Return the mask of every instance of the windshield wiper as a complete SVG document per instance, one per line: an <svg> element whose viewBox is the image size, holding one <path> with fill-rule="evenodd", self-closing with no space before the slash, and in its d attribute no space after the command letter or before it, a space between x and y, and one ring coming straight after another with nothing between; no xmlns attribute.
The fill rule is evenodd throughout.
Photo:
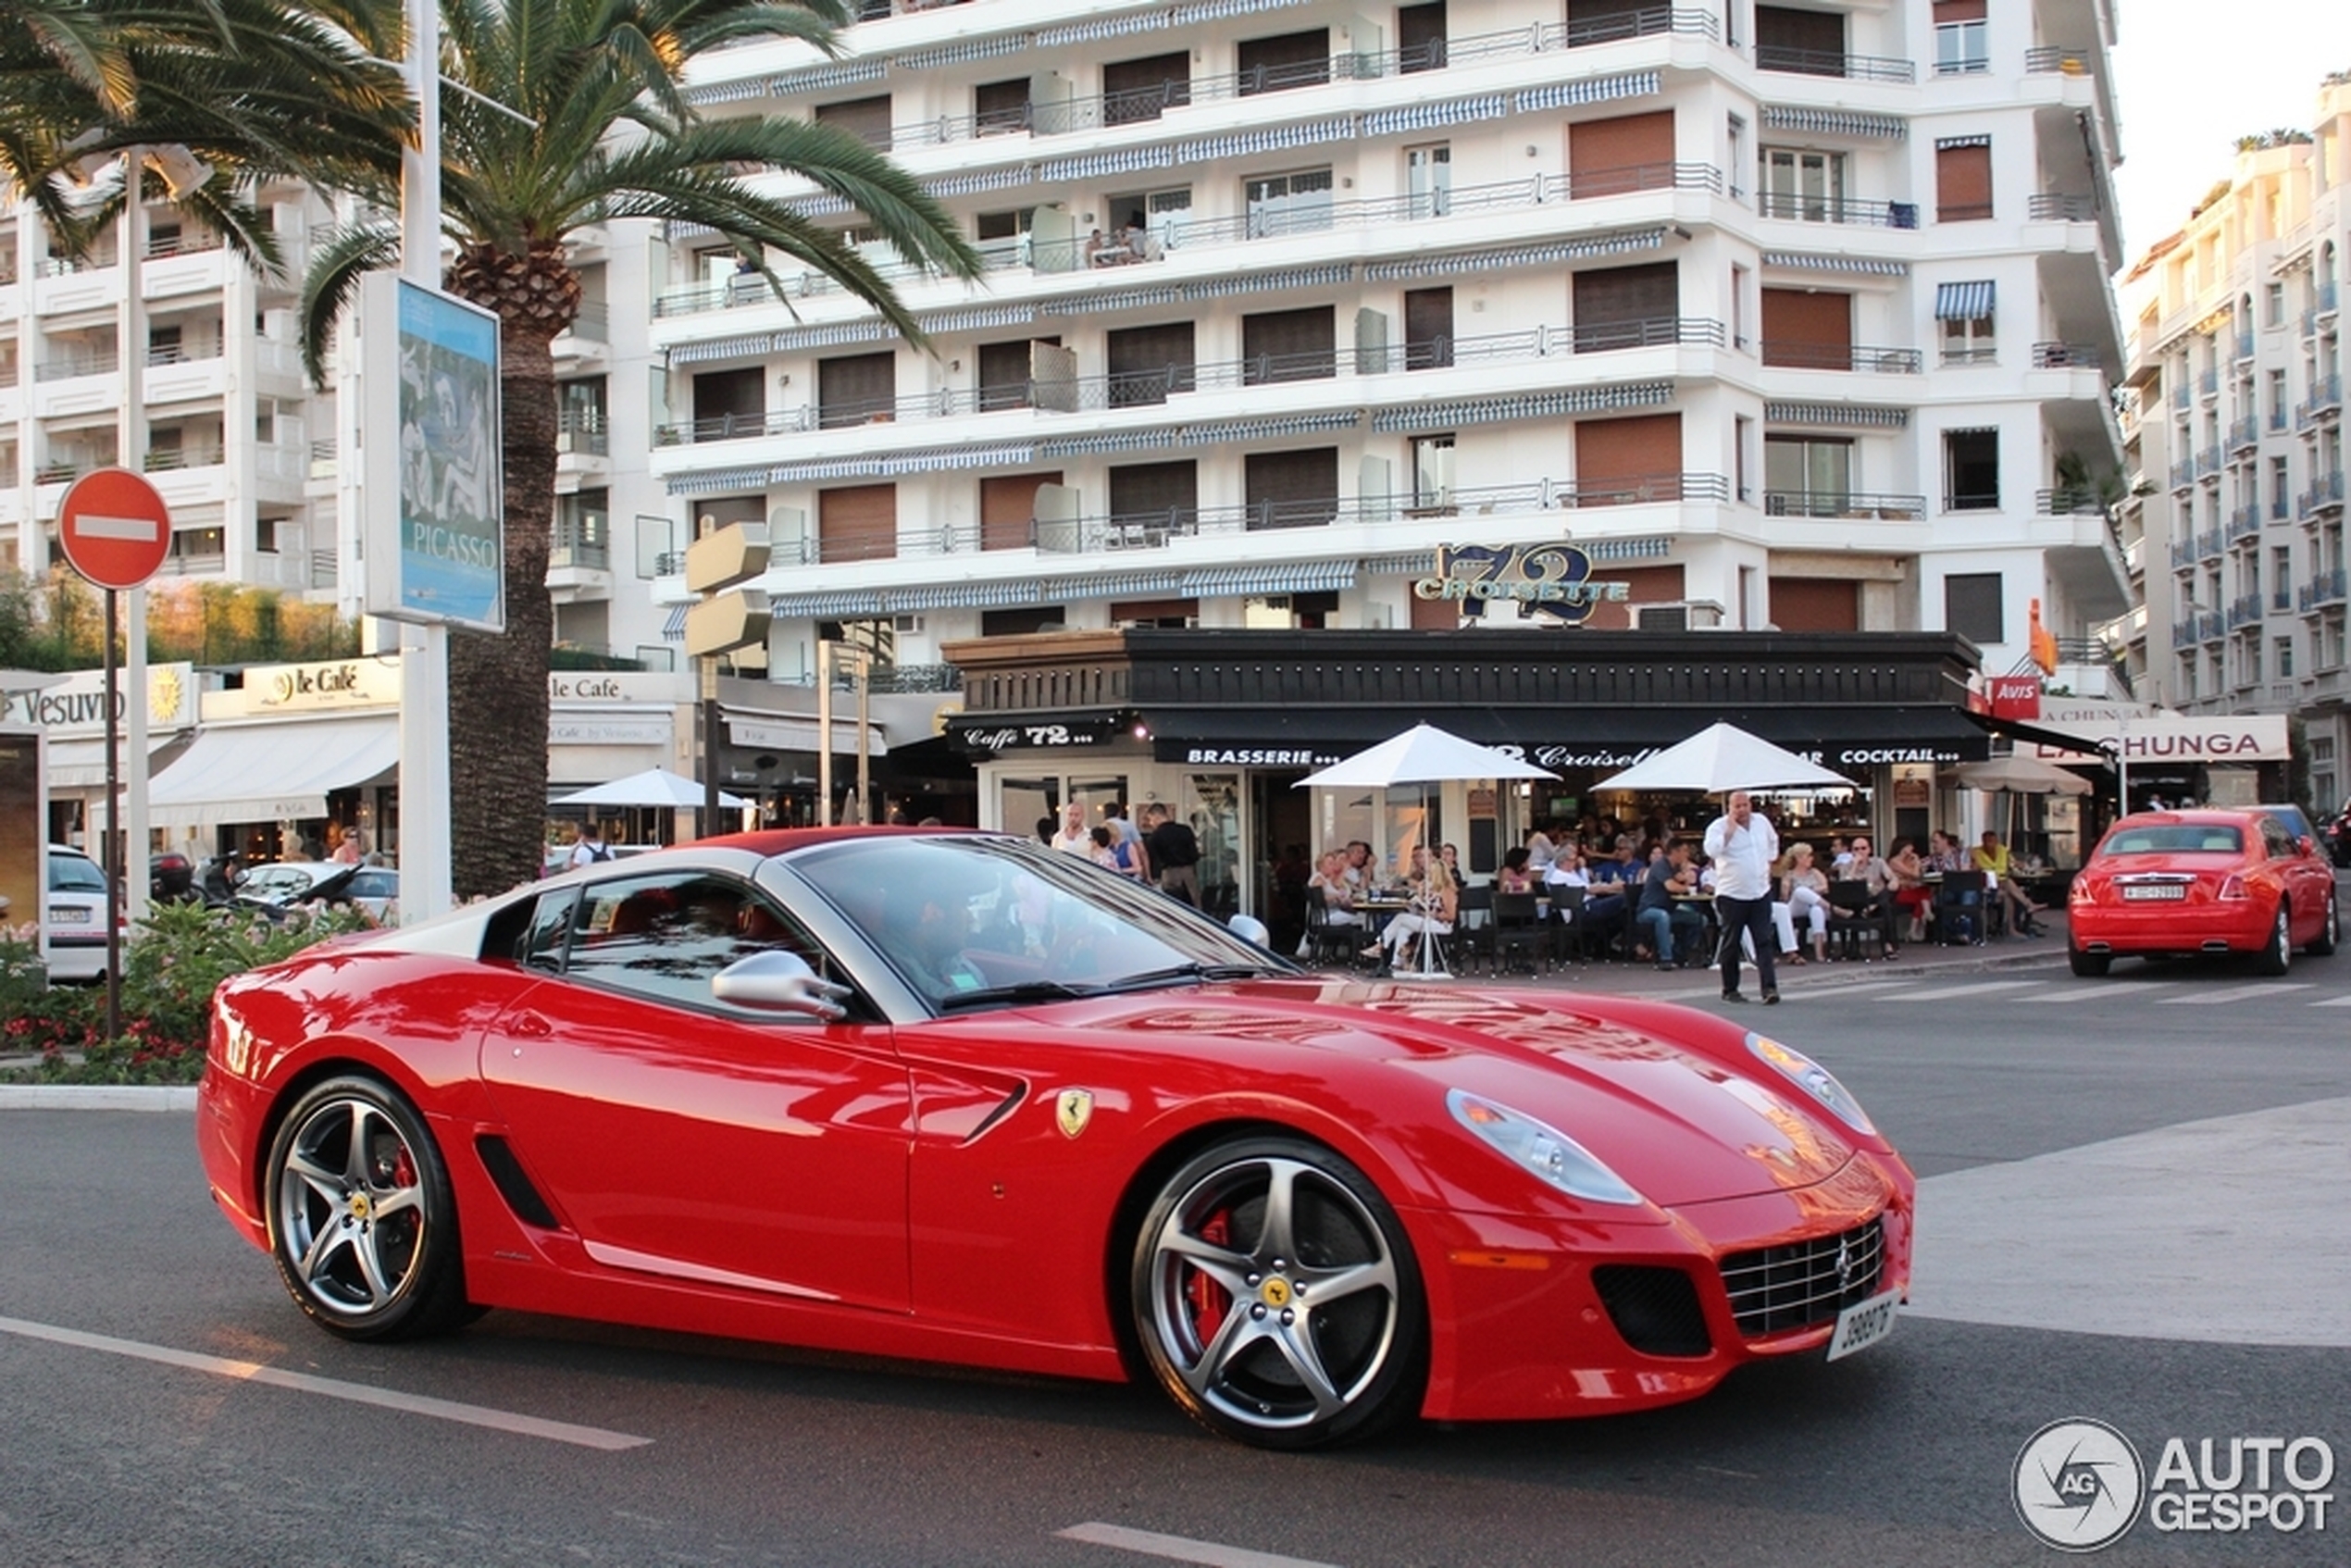
<svg viewBox="0 0 2351 1568"><path fill-rule="evenodd" d="M1102 988L1073 986L1063 982L1048 980L1029 980L1012 985L964 991L951 992L935 1000L933 1005L939 1012L945 1013L986 1004L1038 1001L1066 1000L1099 994Z"/></svg>
<svg viewBox="0 0 2351 1568"><path fill-rule="evenodd" d="M1194 962L1129 976L1104 988L1107 991L1121 992L1181 982L1205 982L1241 979L1286 972L1269 964L1244 963L1204 964Z"/></svg>

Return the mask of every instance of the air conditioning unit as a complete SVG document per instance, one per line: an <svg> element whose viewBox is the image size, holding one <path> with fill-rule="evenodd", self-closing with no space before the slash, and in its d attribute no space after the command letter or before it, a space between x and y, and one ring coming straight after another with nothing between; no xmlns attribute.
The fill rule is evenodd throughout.
<svg viewBox="0 0 2351 1568"><path fill-rule="evenodd" d="M1644 631L1680 631L1689 629L1688 606L1679 604L1636 604L1628 606L1633 628Z"/></svg>
<svg viewBox="0 0 2351 1568"><path fill-rule="evenodd" d="M924 633L925 628L925 617L920 615L906 614L894 616L892 624L894 632L900 635L913 635Z"/></svg>

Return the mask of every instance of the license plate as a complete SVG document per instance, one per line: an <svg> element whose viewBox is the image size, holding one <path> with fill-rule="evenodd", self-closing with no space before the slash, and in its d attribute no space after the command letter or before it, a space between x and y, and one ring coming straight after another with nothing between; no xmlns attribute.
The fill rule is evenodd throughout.
<svg viewBox="0 0 2351 1568"><path fill-rule="evenodd" d="M2123 886L2122 892L2125 901L2184 901L2187 890L2185 884L2133 884Z"/></svg>
<svg viewBox="0 0 2351 1568"><path fill-rule="evenodd" d="M1896 1288L1852 1305L1839 1313L1836 1327L1825 1357L1832 1362L1867 1348L1891 1335L1897 1321L1900 1292Z"/></svg>
<svg viewBox="0 0 2351 1568"><path fill-rule="evenodd" d="M79 906L53 906L49 912L50 922L54 925L85 925L90 923L91 912L86 908Z"/></svg>

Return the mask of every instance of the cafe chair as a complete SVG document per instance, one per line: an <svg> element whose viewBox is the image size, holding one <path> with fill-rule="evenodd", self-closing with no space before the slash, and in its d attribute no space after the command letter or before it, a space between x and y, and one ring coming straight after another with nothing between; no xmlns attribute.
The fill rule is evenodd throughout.
<svg viewBox="0 0 2351 1568"><path fill-rule="evenodd" d="M1865 881L1858 879L1831 880L1827 895L1831 912L1826 940L1833 956L1867 962L1876 957L1886 941L1886 927Z"/></svg>
<svg viewBox="0 0 2351 1568"><path fill-rule="evenodd" d="M1548 956L1549 936L1535 893L1494 893L1492 900L1491 944L1496 965L1530 976L1537 973L1537 963Z"/></svg>
<svg viewBox="0 0 2351 1568"><path fill-rule="evenodd" d="M1482 960L1491 964L1495 957L1497 892L1491 884L1462 887L1458 893L1452 941L1464 969Z"/></svg>
<svg viewBox="0 0 2351 1568"><path fill-rule="evenodd" d="M1987 888L1984 876L1972 872L1948 872L1937 887L1933 905L1932 940L1942 945L1982 945L1986 936Z"/></svg>
<svg viewBox="0 0 2351 1568"><path fill-rule="evenodd" d="M1366 941L1369 928L1362 924L1335 924L1330 921L1328 908L1318 890L1311 890L1305 902L1305 960L1310 966L1353 966L1359 963L1359 949Z"/></svg>
<svg viewBox="0 0 2351 1568"><path fill-rule="evenodd" d="M1549 890L1552 957L1554 961L1570 960L1580 962L1585 955L1586 923L1583 919L1583 906L1589 890L1580 886L1551 886Z"/></svg>

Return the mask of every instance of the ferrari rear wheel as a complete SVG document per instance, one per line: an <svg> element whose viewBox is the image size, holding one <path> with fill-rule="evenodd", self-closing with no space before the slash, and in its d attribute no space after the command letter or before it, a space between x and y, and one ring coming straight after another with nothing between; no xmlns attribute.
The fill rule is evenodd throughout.
<svg viewBox="0 0 2351 1568"><path fill-rule="evenodd" d="M2257 957L2254 967L2257 974L2268 977L2284 976L2289 970L2292 952L2290 915L2285 899L2282 893L2270 937Z"/></svg>
<svg viewBox="0 0 2351 1568"><path fill-rule="evenodd" d="M1168 1180L1139 1231L1133 1263L1132 1297L1138 1340L1156 1376L1177 1404L1210 1430L1258 1447L1300 1450L1368 1437L1407 1413L1418 1403L1425 1379L1426 1325L1422 1288L1407 1238L1392 1208L1359 1169L1325 1148L1299 1139L1263 1137L1222 1144L1194 1158Z"/></svg>
<svg viewBox="0 0 2351 1568"><path fill-rule="evenodd" d="M267 1161L267 1214L273 1259L291 1295L315 1322L338 1336L358 1340L392 1340L433 1333L463 1322L471 1314L464 1292L454 1202L446 1168L421 1118L404 1098L376 1078L355 1076L323 1081L303 1096L280 1124Z"/></svg>
<svg viewBox="0 0 2351 1568"><path fill-rule="evenodd" d="M2332 893L2328 899L2322 923L2319 933L2303 950L2311 956L2330 956L2336 951L2340 939L2338 901Z"/></svg>

